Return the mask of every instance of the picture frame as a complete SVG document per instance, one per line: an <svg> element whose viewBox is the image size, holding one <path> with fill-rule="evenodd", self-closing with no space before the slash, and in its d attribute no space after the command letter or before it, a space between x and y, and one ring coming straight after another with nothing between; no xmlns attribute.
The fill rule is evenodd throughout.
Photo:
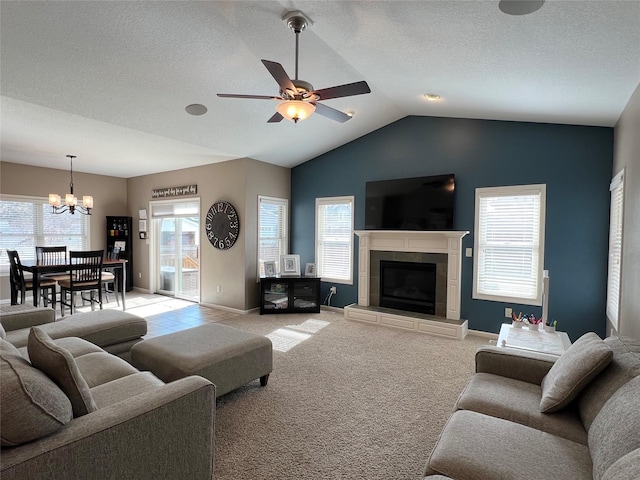
<svg viewBox="0 0 640 480"><path fill-rule="evenodd" d="M263 263L264 267L264 271L265 277L275 277L276 275L276 265L274 261L266 261Z"/></svg>
<svg viewBox="0 0 640 480"><path fill-rule="evenodd" d="M139 238L142 239L146 239L147 237L147 232L139 232Z"/></svg>
<svg viewBox="0 0 640 480"><path fill-rule="evenodd" d="M124 252L126 249L126 241L115 241L114 244L114 246L119 248L120 250L120 252Z"/></svg>
<svg viewBox="0 0 640 480"><path fill-rule="evenodd" d="M304 276L307 277L315 277L316 275L316 264L314 263L306 263L305 268L305 272Z"/></svg>
<svg viewBox="0 0 640 480"><path fill-rule="evenodd" d="M300 276L300 255L280 255L280 276Z"/></svg>

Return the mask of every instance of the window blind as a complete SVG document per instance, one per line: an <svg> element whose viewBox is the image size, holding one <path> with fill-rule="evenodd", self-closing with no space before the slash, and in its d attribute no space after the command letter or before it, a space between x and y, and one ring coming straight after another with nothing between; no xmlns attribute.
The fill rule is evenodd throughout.
<svg viewBox="0 0 640 480"><path fill-rule="evenodd" d="M199 199L192 199L188 200L180 200L158 201L153 202L150 204L151 218L176 217L191 217L199 215L200 207L200 203Z"/></svg>
<svg viewBox="0 0 640 480"><path fill-rule="evenodd" d="M613 178L610 187L611 196L610 209L609 255L608 264L607 297L606 307L607 317L617 331L619 327L620 284L621 272L623 223L624 203L624 169Z"/></svg>
<svg viewBox="0 0 640 480"><path fill-rule="evenodd" d="M284 199L262 196L258 196L258 256L257 260L258 270L258 277L264 275L264 261L274 261L276 265L276 270L278 273L280 267L279 262L280 256L288 254L288 247L289 243L288 234L288 200Z"/></svg>
<svg viewBox="0 0 640 480"><path fill-rule="evenodd" d="M316 198L316 259L318 275L322 277L322 281L353 284L353 232L354 216L353 211L354 197Z"/></svg>
<svg viewBox="0 0 640 480"><path fill-rule="evenodd" d="M542 304L542 285L544 238L545 185L529 185L527 186L487 188L476 189L475 250L474 298L501 301L511 301L525 304L538 305Z"/></svg>
<svg viewBox="0 0 640 480"><path fill-rule="evenodd" d="M22 261L35 260L35 246L51 246L66 245L68 250L89 250L89 216L76 213L53 214L47 198L22 196L4 195L0 197L0 222L2 235L0 237L0 269L3 273L8 271L9 262L6 253L6 249L17 250Z"/></svg>

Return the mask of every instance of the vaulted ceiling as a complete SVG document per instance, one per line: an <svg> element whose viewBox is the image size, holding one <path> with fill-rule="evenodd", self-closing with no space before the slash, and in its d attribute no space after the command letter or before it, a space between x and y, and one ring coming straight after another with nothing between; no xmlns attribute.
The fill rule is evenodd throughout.
<svg viewBox="0 0 640 480"><path fill-rule="evenodd" d="M1 0L0 5L1 160L67 170L66 154L75 154L74 170L125 178L246 157L290 168L408 115L420 115L605 126L614 126L640 79L640 0L547 0L539 11L518 17L501 13L497 0L351 1L17 1ZM344 124L316 114L301 122L266 123L275 111L277 101L218 98L217 93L279 95L277 83L259 60L279 61L293 79L295 36L282 19L287 12L300 10L314 22L300 36L299 78L319 88L367 80L371 94L326 100L325 105L355 115ZM205 105L209 111L203 116L188 115L184 107L195 103ZM439 94L440 101L426 101L425 93Z"/></svg>

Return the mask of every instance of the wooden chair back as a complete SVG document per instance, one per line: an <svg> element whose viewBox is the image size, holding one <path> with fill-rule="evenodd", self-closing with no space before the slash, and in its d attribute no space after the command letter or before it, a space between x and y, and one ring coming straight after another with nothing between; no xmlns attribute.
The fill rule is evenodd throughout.
<svg viewBox="0 0 640 480"><path fill-rule="evenodd" d="M63 264L67 262L67 246L36 246L36 259L38 263L45 264Z"/></svg>
<svg viewBox="0 0 640 480"><path fill-rule="evenodd" d="M69 281L70 291L83 290L100 289L102 278L102 269L104 250L96 250L92 251L70 251L69 254Z"/></svg>
<svg viewBox="0 0 640 480"><path fill-rule="evenodd" d="M12 288L18 289L24 291L26 285L18 251L6 249L10 264L10 281Z"/></svg>

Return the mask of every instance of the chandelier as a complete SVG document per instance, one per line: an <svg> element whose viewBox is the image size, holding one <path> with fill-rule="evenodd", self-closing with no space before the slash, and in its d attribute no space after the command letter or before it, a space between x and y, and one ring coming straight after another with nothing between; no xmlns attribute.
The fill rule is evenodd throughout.
<svg viewBox="0 0 640 480"><path fill-rule="evenodd" d="M91 215L91 210L93 207L93 196L83 196L82 201L82 205L78 205L78 198L74 195L73 174L73 159L77 157L73 155L66 155L70 160L71 167L70 172L70 192L65 195L64 206L61 201L61 196L57 194L49 194L49 203L52 207L52 213L57 214L68 212L74 215L77 210L80 214Z"/></svg>

